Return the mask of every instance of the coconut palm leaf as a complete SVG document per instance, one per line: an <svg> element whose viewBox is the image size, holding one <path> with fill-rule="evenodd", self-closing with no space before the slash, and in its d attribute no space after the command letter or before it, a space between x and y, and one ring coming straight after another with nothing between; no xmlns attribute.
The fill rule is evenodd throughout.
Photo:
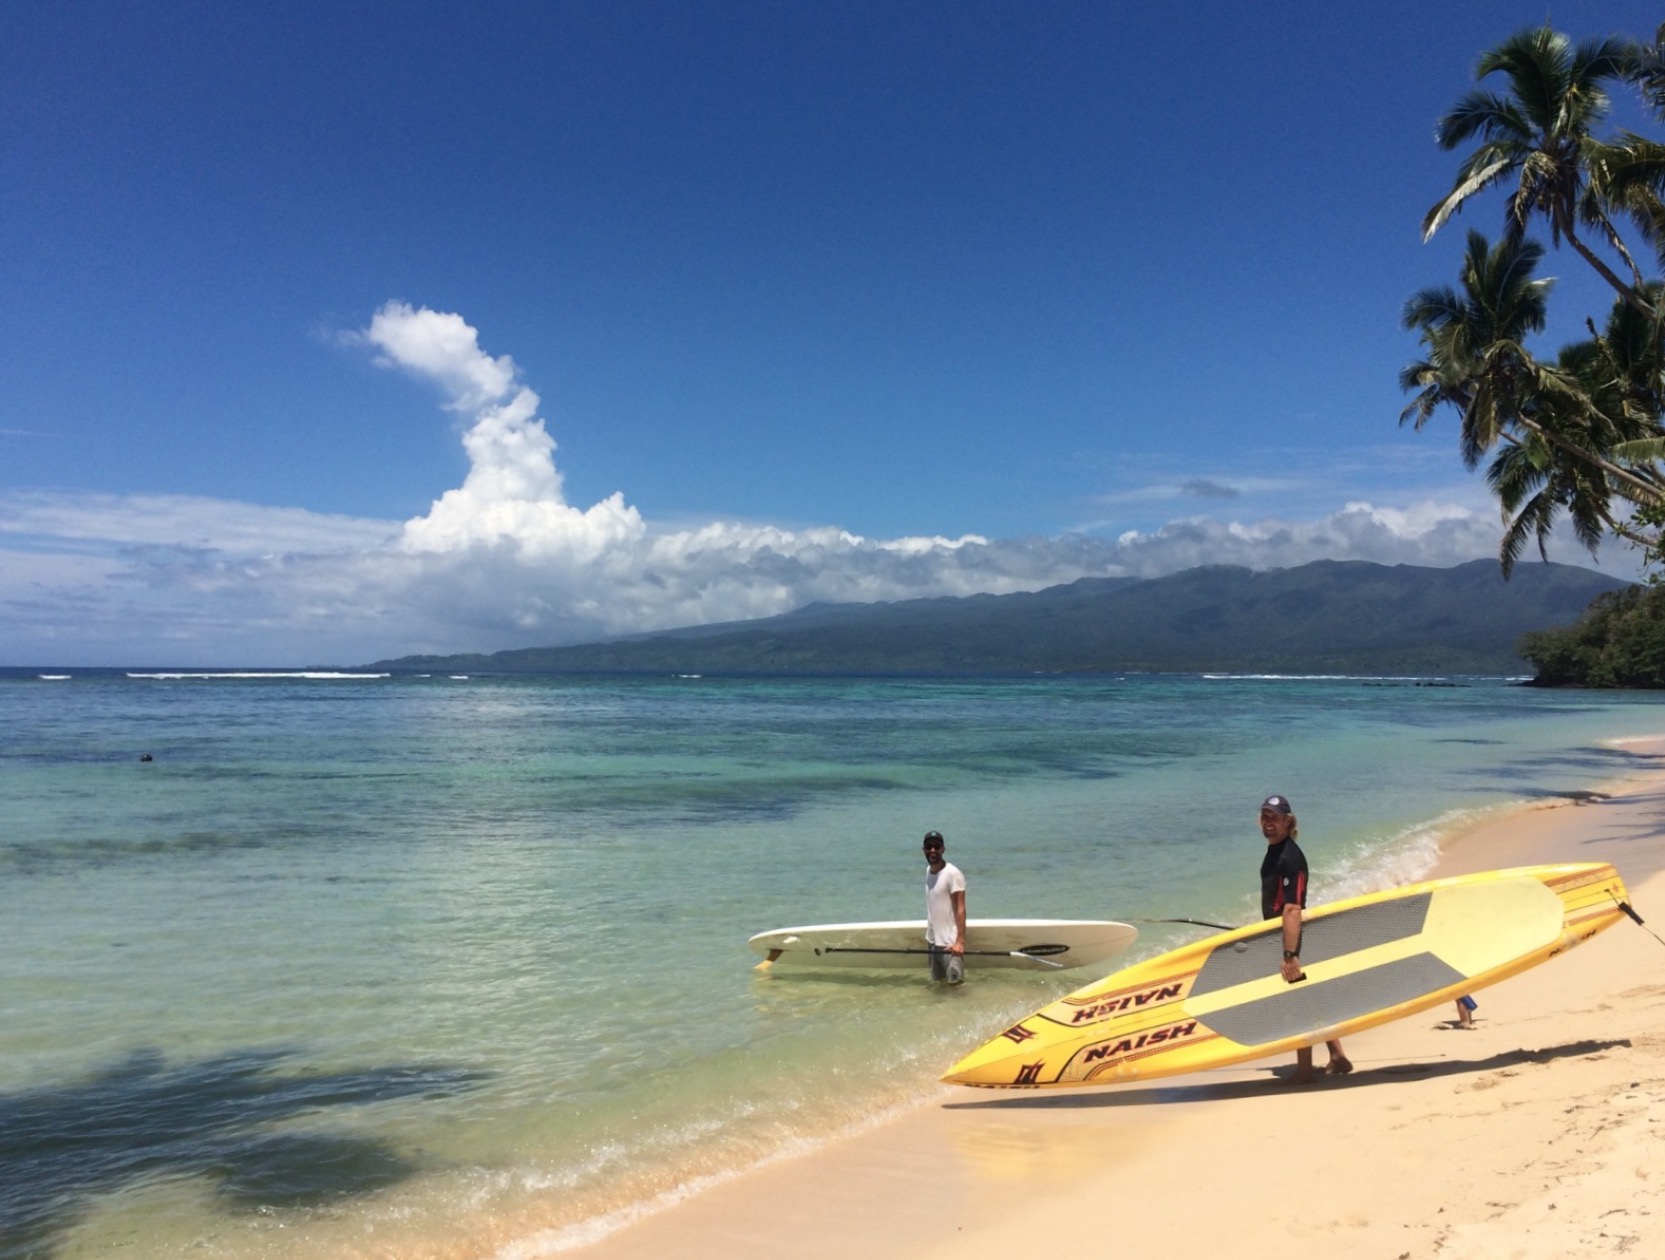
<svg viewBox="0 0 1665 1260"><path fill-rule="evenodd" d="M1506 233L1520 238L1532 218L1541 216L1548 224L1553 244L1566 240L1620 295L1639 305L1643 279L1609 217L1601 197L1590 195L1591 169L1601 146L1595 130L1607 117L1611 103L1605 85L1623 79L1638 63L1636 43L1613 38L1576 43L1546 26L1520 31L1481 57L1476 69L1477 81L1499 74L1508 84L1507 92L1476 90L1466 95L1439 122L1435 136L1447 151L1479 138L1481 144L1463 160L1453 187L1422 220L1425 240L1446 223L1470 198L1491 187L1513 182L1506 206ZM1627 283L1588 245L1579 233L1579 224L1593 227L1619 254L1632 278Z"/></svg>

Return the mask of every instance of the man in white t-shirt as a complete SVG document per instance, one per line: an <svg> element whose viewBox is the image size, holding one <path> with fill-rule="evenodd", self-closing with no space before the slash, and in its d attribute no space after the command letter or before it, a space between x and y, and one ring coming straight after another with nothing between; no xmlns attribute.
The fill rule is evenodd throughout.
<svg viewBox="0 0 1665 1260"><path fill-rule="evenodd" d="M961 983L964 977L964 954L966 930L966 881L962 872L944 859L945 842L940 832L932 831L924 836L923 849L928 869L926 877L927 941L929 949L931 978L934 982Z"/></svg>

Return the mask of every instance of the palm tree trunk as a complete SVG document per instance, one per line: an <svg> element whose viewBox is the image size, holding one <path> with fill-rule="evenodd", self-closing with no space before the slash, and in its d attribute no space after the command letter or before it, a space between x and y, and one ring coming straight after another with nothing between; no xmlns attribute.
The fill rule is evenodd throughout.
<svg viewBox="0 0 1665 1260"><path fill-rule="evenodd" d="M1580 239L1571 227L1563 228L1563 235L1573 247L1598 274L1632 307L1649 318L1657 318L1659 314L1655 307L1644 298L1640 290L1643 280L1633 261L1629 262L1636 275L1636 285L1627 284L1597 255Z"/></svg>
<svg viewBox="0 0 1665 1260"><path fill-rule="evenodd" d="M1562 436L1547 429L1531 419L1517 414L1515 418L1522 426L1565 453L1597 469L1610 479L1621 483L1633 492L1622 496L1638 503L1658 505L1665 504L1665 486L1653 484L1631 471L1587 451Z"/></svg>

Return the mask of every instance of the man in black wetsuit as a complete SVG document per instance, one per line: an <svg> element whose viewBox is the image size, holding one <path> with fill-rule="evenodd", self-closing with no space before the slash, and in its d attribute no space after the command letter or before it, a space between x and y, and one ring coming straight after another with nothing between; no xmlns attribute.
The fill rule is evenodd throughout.
<svg viewBox="0 0 1665 1260"><path fill-rule="evenodd" d="M1303 979L1299 955L1302 935L1302 913L1306 900L1308 869L1306 860L1297 843L1297 821L1287 797L1272 794L1261 804L1258 823L1268 846L1260 868L1262 919L1281 919L1283 939L1281 974L1286 983L1296 983ZM1314 1079L1312 1048L1303 1047L1297 1051L1297 1065L1291 1084L1308 1084ZM1326 1042L1330 1057L1325 1071L1339 1076L1353 1069L1338 1040Z"/></svg>

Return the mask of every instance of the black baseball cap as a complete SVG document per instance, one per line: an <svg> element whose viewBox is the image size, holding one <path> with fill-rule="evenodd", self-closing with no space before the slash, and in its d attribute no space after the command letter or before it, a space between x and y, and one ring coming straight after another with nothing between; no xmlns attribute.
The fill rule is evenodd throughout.
<svg viewBox="0 0 1665 1260"><path fill-rule="evenodd" d="M941 833L933 830L925 834L923 842L925 846L929 846L933 844L940 845L945 845L944 839Z"/></svg>
<svg viewBox="0 0 1665 1260"><path fill-rule="evenodd" d="M1286 797L1279 795L1271 795L1264 800L1260 808L1261 812L1273 812L1285 815L1293 815L1292 805Z"/></svg>

